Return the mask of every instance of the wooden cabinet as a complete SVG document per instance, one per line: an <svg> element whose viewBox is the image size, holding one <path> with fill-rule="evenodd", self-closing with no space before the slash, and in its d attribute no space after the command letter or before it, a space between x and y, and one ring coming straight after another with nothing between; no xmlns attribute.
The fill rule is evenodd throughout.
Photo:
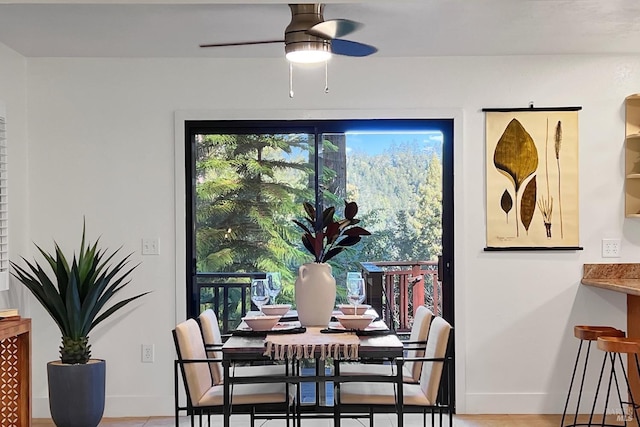
<svg viewBox="0 0 640 427"><path fill-rule="evenodd" d="M17 320L6 320L0 321L0 427L31 427L31 319L23 319Z"/></svg>
<svg viewBox="0 0 640 427"><path fill-rule="evenodd" d="M625 217L640 217L640 94L629 95L625 100Z"/></svg>

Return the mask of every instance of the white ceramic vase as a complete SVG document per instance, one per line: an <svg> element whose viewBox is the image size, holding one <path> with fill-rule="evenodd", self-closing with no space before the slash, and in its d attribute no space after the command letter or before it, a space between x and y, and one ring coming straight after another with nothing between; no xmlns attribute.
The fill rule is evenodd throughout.
<svg viewBox="0 0 640 427"><path fill-rule="evenodd" d="M325 263L307 263L300 266L297 278L295 284L295 298L298 315L299 320L303 326L327 326L330 320L335 305L336 291L336 284L335 279L332 274L332 269L330 265Z"/></svg>

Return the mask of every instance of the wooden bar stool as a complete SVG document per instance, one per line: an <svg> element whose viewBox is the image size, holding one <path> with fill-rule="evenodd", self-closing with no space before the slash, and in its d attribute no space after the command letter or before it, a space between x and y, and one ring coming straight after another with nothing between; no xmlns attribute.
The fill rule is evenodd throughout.
<svg viewBox="0 0 640 427"><path fill-rule="evenodd" d="M597 347L605 352L605 356L600 375L589 420L588 426L592 425L593 418L598 397L600 387L607 360L610 362L611 368L609 375L606 397L603 412L603 418L601 423L595 424L602 426L614 425L612 424L605 424L605 417L608 412L608 406L611 389L612 381L615 382L620 408L614 412L618 415L616 420L625 424L614 424L626 426L628 421L632 421L634 426L638 421L638 405L636 404L630 388L628 376L623 364L621 354L633 354L635 362L637 368L640 368L638 357L640 350L640 339L632 338L601 336L597 338ZM616 362L618 363L622 372L628 394L628 401L624 401L621 394L618 379L616 372ZM626 410L624 405L630 405L633 411L632 413Z"/></svg>
<svg viewBox="0 0 640 427"><path fill-rule="evenodd" d="M589 358L591 343L599 338L603 336L620 337L625 337L625 332L609 326L596 326L578 325L574 327L574 336L580 340L572 375L563 412L561 423L561 427L572 427L577 426L577 419L579 412L580 400L581 400L588 362ZM584 358L584 362L577 399L573 423L565 425L564 423L579 362L581 357L583 345L587 340L587 346ZM603 367L606 360L606 354L603 363Z"/></svg>

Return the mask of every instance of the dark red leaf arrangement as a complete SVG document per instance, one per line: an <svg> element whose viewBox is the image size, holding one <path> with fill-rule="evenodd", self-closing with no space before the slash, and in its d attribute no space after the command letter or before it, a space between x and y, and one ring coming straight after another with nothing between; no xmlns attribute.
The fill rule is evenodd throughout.
<svg viewBox="0 0 640 427"><path fill-rule="evenodd" d="M335 207L328 207L322 213L322 222L320 226L316 228L316 211L314 206L306 201L303 204L306 215L305 220L307 224L297 220L293 220L304 232L302 236L302 241L305 247L315 258L315 262L320 263L326 262L347 248L354 245L360 241L362 236L370 235L371 233L365 229L356 225L361 221L355 217L358 211L358 207L356 202L349 202L345 201L345 206L344 210L345 218L336 220L334 217L335 213Z"/></svg>

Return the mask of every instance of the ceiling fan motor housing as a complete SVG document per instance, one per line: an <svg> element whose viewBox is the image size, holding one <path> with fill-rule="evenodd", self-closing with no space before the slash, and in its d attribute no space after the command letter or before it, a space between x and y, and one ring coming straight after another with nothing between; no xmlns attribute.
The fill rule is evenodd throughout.
<svg viewBox="0 0 640 427"><path fill-rule="evenodd" d="M303 50L310 50L331 52L331 44L330 40L308 34L306 31L315 25L324 21L323 14L324 4L289 4L292 15L291 21L285 30L285 52L288 53Z"/></svg>

